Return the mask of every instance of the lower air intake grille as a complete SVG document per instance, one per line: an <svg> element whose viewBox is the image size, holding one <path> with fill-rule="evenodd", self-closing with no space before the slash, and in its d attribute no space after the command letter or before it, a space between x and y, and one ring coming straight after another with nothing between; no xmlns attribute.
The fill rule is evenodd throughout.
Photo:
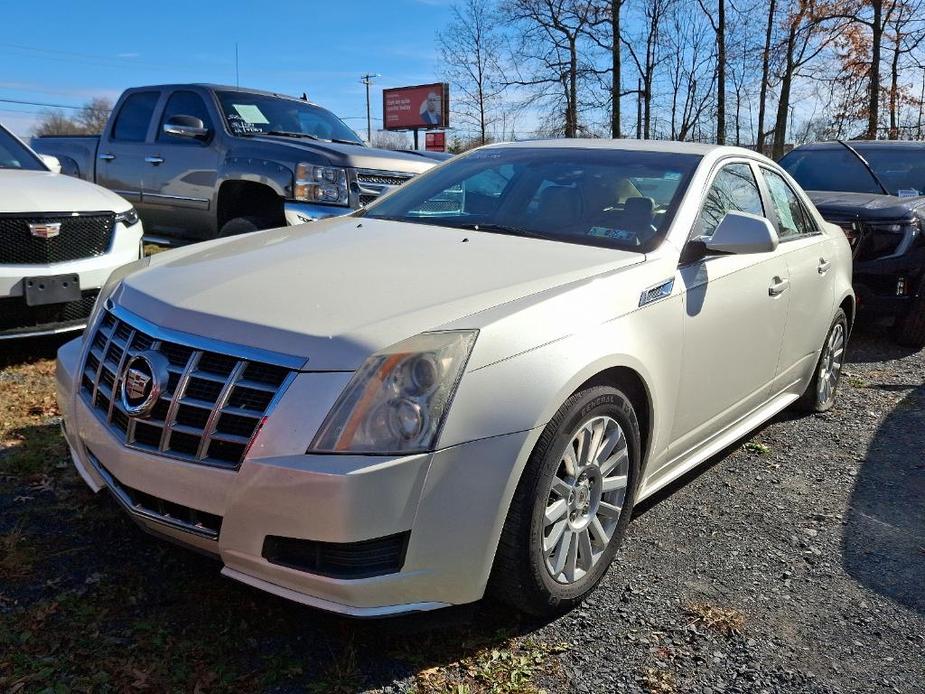
<svg viewBox="0 0 925 694"><path fill-rule="evenodd" d="M192 462L233 469L239 466L271 405L291 377L292 371L282 366L242 359L222 353L201 350L176 342L157 339L107 311L103 315L92 335L81 378L81 393L87 402L127 446ZM147 350L158 352L168 360L168 382L161 385L160 397L146 417L133 417L123 409L120 392L128 361L134 355Z"/></svg>
<svg viewBox="0 0 925 694"><path fill-rule="evenodd" d="M358 579L400 572L403 565L410 532L405 532L380 538L350 543L332 543L275 536L266 536L262 554L268 562L297 570L339 579Z"/></svg>
<svg viewBox="0 0 925 694"><path fill-rule="evenodd" d="M69 328L76 328L85 324L92 310L98 290L83 291L81 299L65 303L34 306L28 306L23 297L13 297L0 299L0 336Z"/></svg>

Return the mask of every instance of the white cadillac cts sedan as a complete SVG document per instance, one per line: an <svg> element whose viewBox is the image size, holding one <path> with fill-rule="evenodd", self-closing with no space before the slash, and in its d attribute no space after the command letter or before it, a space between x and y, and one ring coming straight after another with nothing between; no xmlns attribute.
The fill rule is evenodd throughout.
<svg viewBox="0 0 925 694"><path fill-rule="evenodd" d="M572 607L592 590L611 563L636 504L791 404L815 412L832 407L854 311L849 245L840 229L825 222L790 177L767 158L738 148L632 141L552 141L489 146L449 161L352 216L196 245L142 260L119 273L105 286L84 339L62 346L58 363L59 398L74 463L90 488L107 489L145 529L218 556L226 576L308 605L356 616L387 615L476 601L488 590L528 612L544 615ZM298 181L321 189L325 181Z"/></svg>

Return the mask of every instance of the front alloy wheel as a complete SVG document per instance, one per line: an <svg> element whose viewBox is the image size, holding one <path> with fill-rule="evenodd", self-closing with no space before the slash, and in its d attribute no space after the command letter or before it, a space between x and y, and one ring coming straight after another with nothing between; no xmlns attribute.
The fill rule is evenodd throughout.
<svg viewBox="0 0 925 694"><path fill-rule="evenodd" d="M844 363L848 337L848 324L846 314L840 308L835 316L825 339L816 367L813 378L803 395L795 404L796 408L808 412L826 412L834 406L837 388Z"/></svg>
<svg viewBox="0 0 925 694"><path fill-rule="evenodd" d="M618 422L608 415L591 418L581 425L563 451L559 466L550 483L544 519L543 553L550 576L559 583L571 584L584 577L602 558L616 530L626 495L628 478L629 457L626 438Z"/></svg>
<svg viewBox="0 0 925 694"><path fill-rule="evenodd" d="M632 512L641 456L638 420L630 400L619 389L597 385L574 393L560 408L543 431L527 463L511 503L497 551L489 587L496 596L523 611L540 616L550 616L572 608L594 589L613 560Z"/></svg>

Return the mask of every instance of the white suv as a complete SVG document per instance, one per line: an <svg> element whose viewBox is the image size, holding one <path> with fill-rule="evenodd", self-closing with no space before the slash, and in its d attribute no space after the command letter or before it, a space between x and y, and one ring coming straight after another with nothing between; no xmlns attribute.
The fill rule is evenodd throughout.
<svg viewBox="0 0 925 694"><path fill-rule="evenodd" d="M142 225L130 203L119 196L96 185L60 174L54 157L41 157L0 125L0 340L78 330L84 327L100 289L115 268L138 259L141 255Z"/></svg>

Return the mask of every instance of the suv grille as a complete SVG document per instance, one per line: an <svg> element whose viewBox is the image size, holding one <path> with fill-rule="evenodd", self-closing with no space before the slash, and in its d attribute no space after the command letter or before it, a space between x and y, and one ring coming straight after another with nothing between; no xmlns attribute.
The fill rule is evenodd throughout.
<svg viewBox="0 0 925 694"><path fill-rule="evenodd" d="M114 226L114 214L98 212L85 214L15 215L0 215L0 264L49 264L102 255L110 248ZM32 235L29 225L37 223L61 223L58 235L51 238L40 238Z"/></svg>
<svg viewBox="0 0 925 694"><path fill-rule="evenodd" d="M289 382L291 372L285 367L243 359L216 352L198 350L180 343L156 339L106 311L93 334L81 377L81 392L88 403L127 446L192 462L232 469L239 466L273 401ZM169 361L169 379L151 413L146 418L129 416L123 409L119 395L124 369L129 357L146 350L154 350L164 355Z"/></svg>
<svg viewBox="0 0 925 694"><path fill-rule="evenodd" d="M42 331L82 327L86 322L91 312L99 290L83 290L81 299L69 302L29 307L23 297L0 298L0 336L8 336Z"/></svg>

